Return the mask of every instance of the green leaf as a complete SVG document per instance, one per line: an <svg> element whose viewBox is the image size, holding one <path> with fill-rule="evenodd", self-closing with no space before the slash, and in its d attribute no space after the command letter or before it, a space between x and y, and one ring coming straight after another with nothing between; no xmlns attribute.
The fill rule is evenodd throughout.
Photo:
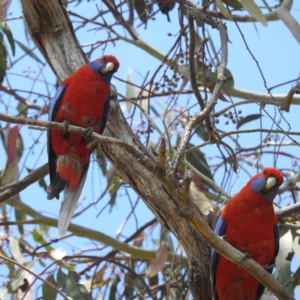
<svg viewBox="0 0 300 300"><path fill-rule="evenodd" d="M125 288L123 293L125 297L125 299L132 299L133 293L134 295L133 280L133 276L130 275L132 274L126 274L124 280L124 284Z"/></svg>
<svg viewBox="0 0 300 300"><path fill-rule="evenodd" d="M175 249L174 248L173 240L172 239L170 233L170 231L165 228L166 227L161 226L160 235L160 244L165 243L167 247L168 251L173 253Z"/></svg>
<svg viewBox="0 0 300 300"><path fill-rule="evenodd" d="M145 276L148 277L152 277L156 275L162 270L164 266L168 256L168 252L166 244L162 243L156 251L156 258L150 262L150 263L145 273Z"/></svg>
<svg viewBox="0 0 300 300"><path fill-rule="evenodd" d="M27 108L26 104L22 103L23 102L18 102L16 109L17 109L19 113L24 113Z"/></svg>
<svg viewBox="0 0 300 300"><path fill-rule="evenodd" d="M116 196L117 196L117 192L121 185L120 177L117 175L116 174L115 169L111 166L107 173L108 188L111 198L109 202L110 207L110 211L111 211L115 204Z"/></svg>
<svg viewBox="0 0 300 300"><path fill-rule="evenodd" d="M197 54L200 52L203 46L203 41L199 34L196 31L195 34L195 42L194 53Z"/></svg>
<svg viewBox="0 0 300 300"><path fill-rule="evenodd" d="M299 262L300 260L300 237L298 236L296 236L293 242L293 250L296 255L298 259Z"/></svg>
<svg viewBox="0 0 300 300"><path fill-rule="evenodd" d="M134 0L134 7L136 11L139 16L140 20L144 23L148 22L147 21L146 4L144 0Z"/></svg>
<svg viewBox="0 0 300 300"><path fill-rule="evenodd" d="M68 276L69 274L69 278L72 283L72 285L76 283L75 288L76 286L75 291L72 291L71 293L71 297L73 294L73 299L76 300L76 299L80 300L83 299L90 300L91 298L86 288L83 284L79 283L80 275L74 271L71 271L70 269Z"/></svg>
<svg viewBox="0 0 300 300"><path fill-rule="evenodd" d="M9 237L9 245L11 253L14 259L21 264L25 263L24 262L24 258L20 249L19 241L18 239L13 237Z"/></svg>
<svg viewBox="0 0 300 300"><path fill-rule="evenodd" d="M48 285L44 283L42 287L43 297L44 300L55 300L57 295L57 292L52 288ZM55 286L57 286L57 284L54 278L54 275L52 274L49 276L48 276L46 280L51 283Z"/></svg>
<svg viewBox="0 0 300 300"><path fill-rule="evenodd" d="M179 73L188 79L190 79L190 68L188 64L184 65L178 65L178 69Z"/></svg>
<svg viewBox="0 0 300 300"><path fill-rule="evenodd" d="M120 281L121 281L119 275L115 275L117 276L115 277L110 288L109 300L115 300L116 298L117 290L117 286Z"/></svg>
<svg viewBox="0 0 300 300"><path fill-rule="evenodd" d="M12 33L9 26L7 22L4 22L0 23L0 28L6 36L10 45L13 56L15 55L15 41L14 41Z"/></svg>
<svg viewBox="0 0 300 300"><path fill-rule="evenodd" d="M43 245L47 244L46 240L43 238L42 234L35 229L34 228L33 234L32 234L35 241L40 244ZM47 251L48 252L53 251L51 250L55 250L50 245L46 245L45 248Z"/></svg>
<svg viewBox="0 0 300 300"><path fill-rule="evenodd" d="M172 122L176 117L175 113L167 107L161 102L157 102L159 101L155 102L158 104L163 111L162 115L161 113L160 115L161 119L167 121L165 120ZM148 102L148 98L146 101Z"/></svg>
<svg viewBox="0 0 300 300"><path fill-rule="evenodd" d="M266 27L268 26L267 21L265 15L263 15L259 7L254 1L255 0L239 0L245 9L258 21L264 26Z"/></svg>
<svg viewBox="0 0 300 300"><path fill-rule="evenodd" d="M7 214L6 204L5 203L1 203L0 205L2 212L2 216L3 216L2 220L3 222L7 222L8 221L7 218L8 215ZM7 225L4 226L6 232L8 233L9 231L9 226Z"/></svg>
<svg viewBox="0 0 300 300"><path fill-rule="evenodd" d="M135 98L135 90L133 85L132 84L131 74L129 72L126 77L126 97L130 99L133 98ZM131 109L133 104L131 102L127 101L126 102L126 107L128 111L129 113Z"/></svg>
<svg viewBox="0 0 300 300"><path fill-rule="evenodd" d="M5 58L3 53L2 52L1 50L0 53L0 68L4 70L6 70L7 66L7 62L6 58Z"/></svg>
<svg viewBox="0 0 300 300"><path fill-rule="evenodd" d="M230 90L234 88L234 79L232 74L230 70L226 68L225 67L224 74L225 78L226 76L226 81L224 83L223 88L227 89L231 89Z"/></svg>
<svg viewBox="0 0 300 300"><path fill-rule="evenodd" d="M192 164L195 168L207 177L213 180L213 176L212 175L209 167L207 163L206 159L204 155L199 149L195 149L194 151L187 153L186 158L188 162ZM193 147L192 143L191 145L190 143L189 146Z"/></svg>
<svg viewBox="0 0 300 300"><path fill-rule="evenodd" d="M60 270L62 269L59 269L57 273L57 285L60 289L61 288L66 285L67 275Z"/></svg>
<svg viewBox="0 0 300 300"><path fill-rule="evenodd" d="M19 268L14 272L13 278L0 290L0 299L4 299L10 294L11 294L21 286L24 284L24 279L28 277L28 272L23 269ZM34 261L29 261L31 262L26 262L23 264L26 268L31 270L32 271L33 271Z"/></svg>
<svg viewBox="0 0 300 300"><path fill-rule="evenodd" d="M209 140L209 136L205 128L205 126L201 125L197 130L196 132L198 136L204 140L204 141L208 141Z"/></svg>
<svg viewBox="0 0 300 300"><path fill-rule="evenodd" d="M239 120L237 124L237 129L238 129L242 126L247 123L258 119L262 117L262 115L260 114L254 114L252 115L247 116L244 118Z"/></svg>
<svg viewBox="0 0 300 300"><path fill-rule="evenodd" d="M291 262L293 251L292 246L293 244L292 235L290 231L287 232L287 233L283 235L280 239L279 246L279 251L277 256L275 266L276 264L276 271L274 275L274 277L284 284L288 282L290 280L291 276ZM287 288L289 289L291 293L293 293L292 284L289 284Z"/></svg>
<svg viewBox="0 0 300 300"><path fill-rule="evenodd" d="M8 54L7 51L6 44L5 44L3 39L3 35L0 31L0 82L2 83L4 79L5 74L7 67L7 61L6 59Z"/></svg>
<svg viewBox="0 0 300 300"><path fill-rule="evenodd" d="M25 45L22 43L16 40L15 41L16 43L24 52L35 60L42 64L44 64L37 56L34 52Z"/></svg>
<svg viewBox="0 0 300 300"><path fill-rule="evenodd" d="M160 115L157 110L156 110L154 106L151 105L150 108L153 113L157 116L161 116Z"/></svg>
<svg viewBox="0 0 300 300"><path fill-rule="evenodd" d="M221 0L216 0L215 2L220 11L224 17L230 20L234 19L233 18L232 14L231 14L228 10L223 4Z"/></svg>
<svg viewBox="0 0 300 300"><path fill-rule="evenodd" d="M43 177L42 179L40 179L38 183L40 187L42 187L46 192L47 190L47 185Z"/></svg>
<svg viewBox="0 0 300 300"><path fill-rule="evenodd" d="M59 283L65 293L74 300L91 300L91 298L85 286L80 283L79 284L80 275L74 271L69 271L68 275L66 275L62 272L58 273L57 280L58 283L60 279L62 276L64 281Z"/></svg>
<svg viewBox="0 0 300 300"><path fill-rule="evenodd" d="M25 221L26 219L26 214L23 212L17 209L14 209L15 213L15 219L18 221ZM18 227L20 234L22 235L24 234L24 230L23 225L19 224Z"/></svg>
<svg viewBox="0 0 300 300"><path fill-rule="evenodd" d="M223 3L228 5L229 6L234 8L235 9L239 10L243 8L242 4L237 0L222 0Z"/></svg>
<svg viewBox="0 0 300 300"><path fill-rule="evenodd" d="M105 176L106 176L108 171L107 168L107 162L105 157L101 151L96 148L95 155L96 153L96 159L99 166L102 172L102 175Z"/></svg>

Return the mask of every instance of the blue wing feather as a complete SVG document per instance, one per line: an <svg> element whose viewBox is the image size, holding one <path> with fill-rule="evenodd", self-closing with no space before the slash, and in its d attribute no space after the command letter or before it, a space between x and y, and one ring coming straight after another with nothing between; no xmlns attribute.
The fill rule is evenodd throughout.
<svg viewBox="0 0 300 300"><path fill-rule="evenodd" d="M53 185L53 182L58 180L57 176L58 176L56 169L56 156L52 146L51 138L50 133L50 129L48 129L47 132L47 144L48 154L49 170L50 182L50 186ZM62 85L61 87L60 85L56 91L54 98L51 100L48 118L48 121L52 121L54 118L57 112L58 108L63 96L66 89L67 85ZM58 198L58 196L53 196Z"/></svg>
<svg viewBox="0 0 300 300"><path fill-rule="evenodd" d="M212 247L211 252L211 278L213 285L214 300L218 300L218 297L216 293L215 286L215 271L218 254ZM224 234L226 227L227 224L220 216L216 224L216 226L214 231L217 235L221 236Z"/></svg>
<svg viewBox="0 0 300 300"><path fill-rule="evenodd" d="M109 101L109 97L107 97L105 103L104 107L103 116L101 121L100 134L102 134L105 128L108 118L109 111L110 107Z"/></svg>

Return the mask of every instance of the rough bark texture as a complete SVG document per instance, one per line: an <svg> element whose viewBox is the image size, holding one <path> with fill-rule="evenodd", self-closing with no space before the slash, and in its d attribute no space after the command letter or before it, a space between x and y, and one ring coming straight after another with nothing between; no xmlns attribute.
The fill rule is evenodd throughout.
<svg viewBox="0 0 300 300"><path fill-rule="evenodd" d="M106 156L112 163L118 171L119 175L137 192L156 216L159 222L174 233L177 238L184 248L188 257L190 269L189 272L189 283L194 299L211 299L211 283L209 279L210 259L210 250L208 245L192 227L183 219L177 215L178 201L170 194L174 194L174 188L179 191L180 187L175 182L168 190L164 187L154 178L152 174L142 167L140 161L130 155L119 148L105 145L101 147ZM111 109L109 117L109 123L105 130L104 134L124 141L129 144L133 145L156 163L149 152L140 142L128 125L118 104L117 101L111 101Z"/></svg>
<svg viewBox="0 0 300 300"><path fill-rule="evenodd" d="M87 62L86 58L82 50L77 41L70 19L69 19L66 11L59 0L54 0L46 1L42 0L21 0L24 17L24 21L27 29L32 39L60 81L72 73L81 66Z"/></svg>
<svg viewBox="0 0 300 300"><path fill-rule="evenodd" d="M189 283L194 299L211 299L212 295L211 283L209 279L210 259L210 250L208 245L194 229L182 218L177 215L179 199L181 195L179 182L173 182L167 177L162 178L163 185L148 171L142 166L141 161L117 147L105 145L101 147L106 156L115 167L120 175L140 196L162 224L173 232L185 249L189 262ZM71 23L64 9L58 0L21 0L27 28L33 40L57 76L61 81L85 63L85 58L81 49L77 42ZM156 161L131 130L124 117L117 101L111 101L111 109L107 126L104 134L121 140L137 148L153 161L154 168Z"/></svg>

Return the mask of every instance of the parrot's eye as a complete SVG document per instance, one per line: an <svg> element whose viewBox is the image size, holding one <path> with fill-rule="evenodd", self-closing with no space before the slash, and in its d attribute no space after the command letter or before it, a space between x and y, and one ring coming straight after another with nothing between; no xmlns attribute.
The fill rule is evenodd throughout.
<svg viewBox="0 0 300 300"><path fill-rule="evenodd" d="M264 169L262 172L263 175L266 175L267 173L266 169L265 171Z"/></svg>

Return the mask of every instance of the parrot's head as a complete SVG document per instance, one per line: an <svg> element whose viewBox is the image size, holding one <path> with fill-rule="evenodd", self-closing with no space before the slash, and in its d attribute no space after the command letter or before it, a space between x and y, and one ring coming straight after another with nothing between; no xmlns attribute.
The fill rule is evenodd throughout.
<svg viewBox="0 0 300 300"><path fill-rule="evenodd" d="M89 63L88 66L94 71L100 74L106 83L109 85L113 74L118 70L119 66L119 61L114 56L110 55L106 55L96 60Z"/></svg>
<svg viewBox="0 0 300 300"><path fill-rule="evenodd" d="M252 191L258 194L263 197L269 202L273 201L278 192L279 185L280 186L283 182L283 176L281 172L274 168L268 167L266 168L265 168L259 173L251 179L249 183Z"/></svg>

